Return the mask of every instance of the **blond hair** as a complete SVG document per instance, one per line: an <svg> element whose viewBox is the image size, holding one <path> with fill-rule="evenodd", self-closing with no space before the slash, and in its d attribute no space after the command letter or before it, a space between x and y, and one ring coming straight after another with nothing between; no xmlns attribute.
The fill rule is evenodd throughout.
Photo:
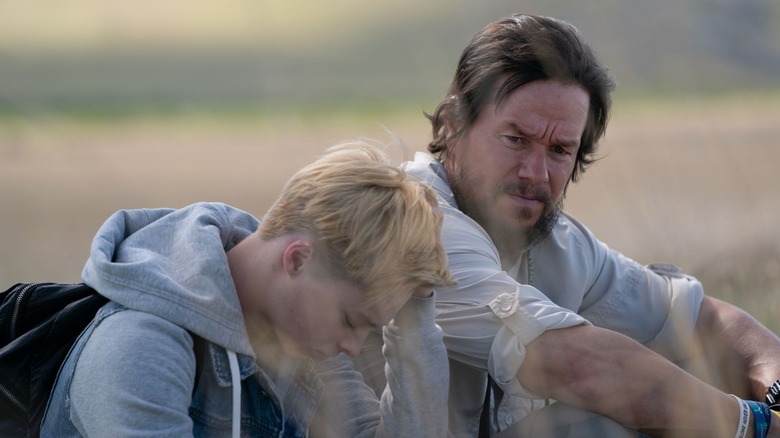
<svg viewBox="0 0 780 438"><path fill-rule="evenodd" d="M392 164L387 154L378 145L360 141L331 146L320 159L298 171L286 184L280 196L265 216L258 232L265 241L292 232L307 232L316 238L325 255L326 266L333 272L355 282L365 289L365 305L391 306L402 303L419 287L434 287L452 283L440 237L442 218L433 190L420 181L408 178L402 169Z"/></svg>

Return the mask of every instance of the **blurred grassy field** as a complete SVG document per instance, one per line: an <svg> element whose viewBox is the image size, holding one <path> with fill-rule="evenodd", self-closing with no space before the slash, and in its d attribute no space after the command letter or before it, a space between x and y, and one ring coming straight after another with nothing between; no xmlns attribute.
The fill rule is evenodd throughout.
<svg viewBox="0 0 780 438"><path fill-rule="evenodd" d="M408 144L407 155L423 148L430 134L421 109L393 112L334 112L316 114L218 113L201 112L137 115L118 118L70 117L66 114L40 113L0 118L0 285L23 281L77 281L94 233L105 218L119 208L180 207L196 201L223 201L260 216L273 200L287 177L332 144L361 137L391 141L385 130L392 131ZM603 158L586 173L582 182L570 188L566 206L608 244L643 263L669 261L700 277L709 293L742 305L776 332L780 332L780 200L776 167L780 157L780 95L736 95L683 100L617 100L609 132L601 147Z"/></svg>

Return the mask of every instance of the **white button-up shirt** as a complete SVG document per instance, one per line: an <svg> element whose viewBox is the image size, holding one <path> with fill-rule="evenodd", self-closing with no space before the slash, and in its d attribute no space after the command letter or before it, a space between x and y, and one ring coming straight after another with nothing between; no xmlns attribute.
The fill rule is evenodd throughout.
<svg viewBox="0 0 780 438"><path fill-rule="evenodd" d="M429 154L417 153L414 161L406 164L407 171L432 186L436 190L445 217L441 236L449 258L449 267L458 284L437 289L437 322L443 330L450 361L451 384L449 401L450 431L454 436L476 436L483 404L488 372L505 394L491 416L494 431L500 431L544 405L544 400L524 389L516 377L526 353L525 346L545 331L583 324L591 324L625 334L678 363L686 360L703 292L699 282L668 265L644 266L609 248L573 217L562 213L549 237L523 255L509 273L503 270L497 249L484 229L458 209L442 164Z"/></svg>

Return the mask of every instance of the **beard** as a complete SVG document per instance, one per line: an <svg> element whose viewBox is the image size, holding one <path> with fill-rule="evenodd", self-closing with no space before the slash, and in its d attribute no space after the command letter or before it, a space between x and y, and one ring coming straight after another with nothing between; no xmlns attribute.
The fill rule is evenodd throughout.
<svg viewBox="0 0 780 438"><path fill-rule="evenodd" d="M499 184L496 193L500 194L522 194L522 196L534 199L542 203L543 207L542 213L538 220L529 227L522 228L519 233L515 230L509 238L519 244L523 250L527 250L535 246L548 237L551 233L561 214L564 196L554 201L549 192L545 189L521 182ZM496 243L502 236L494 235L498 230L488 224L492 222L496 224L513 218L491 218L488 212L480 211L474 211L473 207L480 204L460 189L470 183L469 179L461 174L450 175L451 188L459 209L482 226ZM523 208L517 215L518 219L528 219L533 213ZM504 234L511 230L503 229L500 234Z"/></svg>
<svg viewBox="0 0 780 438"><path fill-rule="evenodd" d="M525 234L526 244L528 248L532 248L545 239L551 234L554 226L557 222L562 211L563 197L561 197L556 202L544 203L544 209L541 216Z"/></svg>

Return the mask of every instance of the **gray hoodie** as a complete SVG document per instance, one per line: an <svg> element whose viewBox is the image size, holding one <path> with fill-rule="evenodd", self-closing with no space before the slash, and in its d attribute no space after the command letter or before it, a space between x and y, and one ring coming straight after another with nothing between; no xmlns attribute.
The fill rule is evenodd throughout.
<svg viewBox="0 0 780 438"><path fill-rule="evenodd" d="M227 262L226 252L255 230L260 223L252 215L224 204L198 203L179 210L163 209L118 211L108 219L94 238L90 256L82 273L83 281L111 300L74 347L60 373L41 431L62 436L135 434L140 435L192 436L201 432L224 434L238 426L240 414L242 432L247 433L247 423L279 423L281 436L297 436L307 430L322 398L322 410L330 421L339 413L336 423L317 418L311 432L314 437L326 430L337 436L434 436L446 434L447 360L440 333L433 321L433 299L412 299L385 330L388 386L380 400L364 383L345 354L316 364L309 360L289 360L290 375L267 375L258 365L245 328L241 310ZM194 339L203 338L208 345L206 359L195 364ZM146 367L148 363L173 371L168 374L148 371ZM139 354L127 355L128 346L141 346ZM266 424L257 430L258 436L269 436ZM157 404L160 410L148 412L144 403ZM208 429L215 423L227 425L225 429ZM168 409L176 412L169 415L159 413Z"/></svg>
<svg viewBox="0 0 780 438"><path fill-rule="evenodd" d="M83 281L111 300L128 308L153 314L173 323L213 343L240 354L255 357L249 343L239 303L227 263L226 252L254 231L260 223L252 215L224 204L198 203L179 210L163 209L120 211L111 216L99 230L93 241L90 256L82 272Z"/></svg>

